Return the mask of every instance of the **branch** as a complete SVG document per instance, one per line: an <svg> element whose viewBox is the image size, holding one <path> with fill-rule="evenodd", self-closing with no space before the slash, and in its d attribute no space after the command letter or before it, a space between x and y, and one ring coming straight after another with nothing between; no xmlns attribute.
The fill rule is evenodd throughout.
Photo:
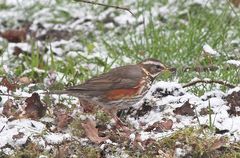
<svg viewBox="0 0 240 158"><path fill-rule="evenodd" d="M210 65L208 66L203 66L189 67L183 67L182 70L184 72L192 71L199 72L211 71L215 71L219 69L219 67L214 65Z"/></svg>
<svg viewBox="0 0 240 158"><path fill-rule="evenodd" d="M225 81L217 80L202 80L200 79L186 84L182 86L184 87L183 88L189 87L194 85L198 83L204 83L211 84L215 83L220 84L226 86L230 88L235 88L236 86Z"/></svg>
<svg viewBox="0 0 240 158"><path fill-rule="evenodd" d="M5 127L5 125L1 128L0 133L1 133Z"/></svg>
<svg viewBox="0 0 240 158"><path fill-rule="evenodd" d="M0 96L5 96L17 98L26 98L28 97L24 97L11 94L0 93Z"/></svg>
<svg viewBox="0 0 240 158"><path fill-rule="evenodd" d="M110 5L96 2L85 0L74 0L78 2L86 3L94 5L98 5L106 7L111 7L112 8L119 9L127 11L133 16L135 17L134 13L128 8L126 7L122 7L114 5Z"/></svg>

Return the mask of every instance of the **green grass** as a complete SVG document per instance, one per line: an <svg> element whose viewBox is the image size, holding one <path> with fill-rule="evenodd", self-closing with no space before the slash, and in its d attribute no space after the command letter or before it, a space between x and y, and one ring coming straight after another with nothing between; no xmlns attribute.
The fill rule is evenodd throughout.
<svg viewBox="0 0 240 158"><path fill-rule="evenodd" d="M238 84L240 82L239 69L233 66L229 67L225 62L231 58L239 59L240 58L231 54L236 48L230 43L233 39L237 39L240 34L239 28L240 24L240 19L229 5L229 3L224 4L220 4L217 2L213 3L210 7L197 5L197 4L186 7L181 2L174 4L185 11L183 13L177 12L176 15L170 15L168 19L161 23L160 27L156 27L156 23L162 19L151 19L149 24L145 25L144 32L140 35L136 33L135 28L126 30L121 37L117 36L115 44L105 41L106 48L107 47L111 57L116 58L121 54L121 56L126 56L134 60L138 61L145 58L150 57L156 58L173 67L178 67L177 76L180 82L188 82L195 77L202 78L208 78L212 79L225 80L234 84ZM219 67L217 71L195 72L196 71L185 72L181 70L185 67L195 67L204 66L208 67L210 65L215 65ZM204 56L202 53L202 48L205 43L209 44L214 49L221 53L220 57L214 57ZM236 15L234 17L230 16L230 14ZM221 13L217 13L220 9ZM230 32L235 32L231 34Z"/></svg>
<svg viewBox="0 0 240 158"><path fill-rule="evenodd" d="M236 14L229 6L229 2L224 5L214 2L210 7L197 5L184 6L184 0L173 5L184 10L184 11L171 15L161 23L161 17L159 17L150 19L150 23L145 26L142 35L136 32L134 27L120 29L121 33L120 36L117 31L109 37L105 33L100 25L101 22L97 22L102 33L98 38L102 40L104 45L107 49L110 58L121 65L125 64L121 57L125 56L133 60L134 63L146 58L150 57L159 59L170 66L178 68L177 76L180 80L180 82L187 82L195 77L204 78L210 78L215 79L217 75L219 79L225 80L235 84L239 83L239 70L234 67L227 69L227 65L223 62L230 58L230 54L235 48L230 42L240 36L240 28L239 30L240 21L239 16L231 17L230 14ZM81 82L97 73L102 73L101 67L106 71L110 69L112 66L107 64L106 60L98 58L90 58L80 55L75 58L70 57L66 57L64 61L56 61L52 55L49 59L51 61L51 65L46 65L42 60L39 51L31 51L32 56L27 56L22 59L21 58L22 66L15 68L16 74L19 75L26 69L32 69L35 67L40 67L45 70L54 70L64 73L66 78L73 84L77 82L76 79L80 80ZM219 66L219 70L212 72L184 72L181 70L185 67L208 66L211 64ZM207 57L202 54L202 46L207 43L222 54L217 58ZM97 39L89 33L89 38L82 39L83 35L80 31L79 36L80 42L84 44L87 48L88 54L91 54L94 47L93 43ZM70 15L65 11L59 10L60 13L55 17L56 21L69 21ZM84 64L88 64L93 63L101 69L93 73L84 67ZM155 1L148 3L139 1L137 5L145 7L144 10L151 8ZM30 13L40 7L36 4L31 8L26 10ZM29 74L31 78L35 77L33 71ZM230 30L234 32L231 36L229 34ZM160 21L160 26L156 28L156 26ZM216 10L221 10L219 15ZM114 42L108 39L113 38ZM24 67L23 62L27 62ZM54 11L54 16L57 11ZM162 3L166 3L164 0ZM33 43L33 49L35 44ZM110 3L115 3L111 1Z"/></svg>

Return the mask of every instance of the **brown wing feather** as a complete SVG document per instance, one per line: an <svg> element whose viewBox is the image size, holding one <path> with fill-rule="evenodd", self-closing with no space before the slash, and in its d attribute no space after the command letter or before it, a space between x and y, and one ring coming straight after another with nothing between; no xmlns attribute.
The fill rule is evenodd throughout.
<svg viewBox="0 0 240 158"><path fill-rule="evenodd" d="M104 93L109 90L121 89L125 89L130 88L137 86L139 79L141 79L142 75L142 71L140 67L136 65L126 65L128 66L124 66L113 69L107 73L105 73L101 75L88 80L84 83L83 84L71 87L68 88L67 91L74 91L86 93L91 96L100 95Z"/></svg>

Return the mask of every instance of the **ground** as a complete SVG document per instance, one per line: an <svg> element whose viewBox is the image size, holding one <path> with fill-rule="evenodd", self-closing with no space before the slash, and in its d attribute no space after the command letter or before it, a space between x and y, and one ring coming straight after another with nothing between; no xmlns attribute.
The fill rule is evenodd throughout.
<svg viewBox="0 0 240 158"><path fill-rule="evenodd" d="M179 0L127 1L121 0L97 1L104 4L124 7L120 10L112 7L89 4L78 1L46 0L37 1L9 0L0 0L0 49L1 59L0 80L0 157L108 157L167 157L240 157L240 128L239 124L240 90L240 12L238 0L229 1L225 0ZM66 87L82 83L87 79L107 71L112 68L123 65L137 63L146 58L155 58L160 60L168 66L177 68L176 74L165 73L160 76L143 99L131 108L119 111L118 115L129 129L120 128L100 107L92 105L80 106L78 99L67 95L50 95L45 92L60 90Z"/></svg>

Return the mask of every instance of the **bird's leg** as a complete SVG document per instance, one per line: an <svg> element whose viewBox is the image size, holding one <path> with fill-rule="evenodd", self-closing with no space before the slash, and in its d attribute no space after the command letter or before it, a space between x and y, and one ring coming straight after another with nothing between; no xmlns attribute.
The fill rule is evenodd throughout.
<svg viewBox="0 0 240 158"><path fill-rule="evenodd" d="M114 119L116 123L116 127L118 128L118 127L123 130L126 134L130 134L131 132L131 131L127 125L128 124L126 124L123 122L122 121L117 115L117 109L107 109L106 112L109 113L110 116Z"/></svg>

